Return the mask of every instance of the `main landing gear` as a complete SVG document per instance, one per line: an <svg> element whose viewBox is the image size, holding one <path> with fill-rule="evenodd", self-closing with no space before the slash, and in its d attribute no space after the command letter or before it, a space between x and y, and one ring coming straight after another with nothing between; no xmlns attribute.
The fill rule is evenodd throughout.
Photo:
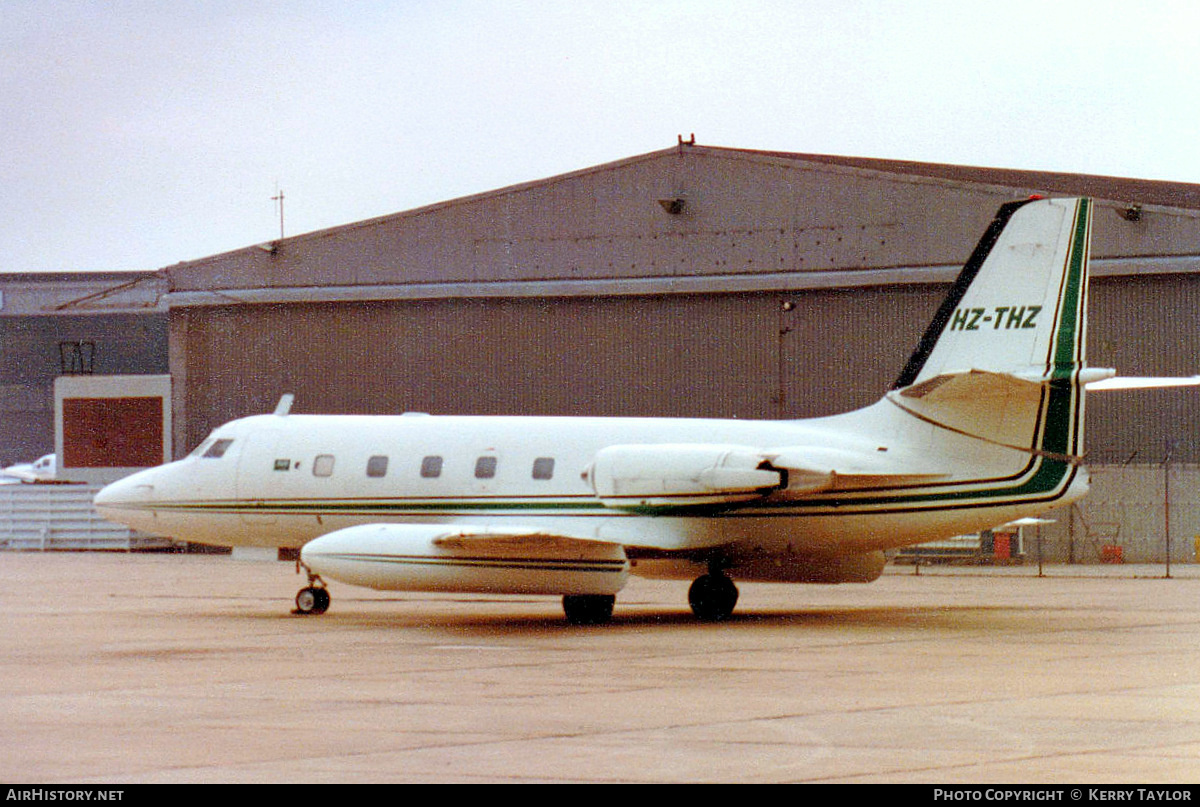
<svg viewBox="0 0 1200 807"><path fill-rule="evenodd" d="M568 623L575 625L595 625L607 623L612 617L615 601L615 595L563 595L563 607Z"/></svg>
<svg viewBox="0 0 1200 807"><path fill-rule="evenodd" d="M292 613L300 615L319 615L325 613L330 604L331 598L323 580L302 563L297 562L298 569L303 568L308 577L309 585L299 591L295 598L296 608Z"/></svg>
<svg viewBox="0 0 1200 807"><path fill-rule="evenodd" d="M708 573L696 579L691 586L688 593L689 604L695 616L702 621L711 622L723 621L730 617L738 600L739 592L735 583L715 564ZM614 610L615 595L564 595L562 602L567 621L573 625L600 625L610 621Z"/></svg>
<svg viewBox="0 0 1200 807"><path fill-rule="evenodd" d="M688 598L692 611L699 620L712 622L726 620L732 613L737 601L739 592L733 581L718 568L710 567L709 573L697 578L689 589Z"/></svg>

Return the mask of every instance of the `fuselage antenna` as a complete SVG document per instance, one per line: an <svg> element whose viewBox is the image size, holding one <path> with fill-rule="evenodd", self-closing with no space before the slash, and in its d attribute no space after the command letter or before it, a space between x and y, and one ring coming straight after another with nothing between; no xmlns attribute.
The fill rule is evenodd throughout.
<svg viewBox="0 0 1200 807"><path fill-rule="evenodd" d="M294 394L290 393L284 393L281 397L274 411L274 415L279 416L285 416L289 414L294 398Z"/></svg>

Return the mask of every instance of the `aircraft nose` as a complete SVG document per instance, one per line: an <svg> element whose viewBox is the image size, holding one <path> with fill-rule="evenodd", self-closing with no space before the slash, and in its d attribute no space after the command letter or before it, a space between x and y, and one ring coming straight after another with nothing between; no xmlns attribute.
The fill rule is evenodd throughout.
<svg viewBox="0 0 1200 807"><path fill-rule="evenodd" d="M99 509L117 507L121 505L147 501L153 498L155 487L151 480L144 477L142 472L106 485L94 496L94 504Z"/></svg>
<svg viewBox="0 0 1200 807"><path fill-rule="evenodd" d="M152 534L158 534L159 526L155 506L159 497L153 476L148 472L140 472L107 485L96 494L93 501L96 511L106 520Z"/></svg>

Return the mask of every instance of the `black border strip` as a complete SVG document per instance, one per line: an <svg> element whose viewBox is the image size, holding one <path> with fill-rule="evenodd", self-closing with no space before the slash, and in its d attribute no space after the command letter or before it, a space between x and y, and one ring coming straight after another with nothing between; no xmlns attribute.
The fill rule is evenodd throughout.
<svg viewBox="0 0 1200 807"><path fill-rule="evenodd" d="M896 390L909 386L914 383L960 303L1016 210L1025 205L1038 200L1031 198L1003 204L980 240L908 361L891 389Z"/></svg>

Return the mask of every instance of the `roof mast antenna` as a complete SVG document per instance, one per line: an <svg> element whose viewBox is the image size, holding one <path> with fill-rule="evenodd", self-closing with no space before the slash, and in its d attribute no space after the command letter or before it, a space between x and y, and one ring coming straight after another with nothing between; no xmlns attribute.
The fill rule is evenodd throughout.
<svg viewBox="0 0 1200 807"><path fill-rule="evenodd" d="M284 236L284 192L277 186L277 194L270 198L274 201L278 202L280 227L280 240L283 240Z"/></svg>

